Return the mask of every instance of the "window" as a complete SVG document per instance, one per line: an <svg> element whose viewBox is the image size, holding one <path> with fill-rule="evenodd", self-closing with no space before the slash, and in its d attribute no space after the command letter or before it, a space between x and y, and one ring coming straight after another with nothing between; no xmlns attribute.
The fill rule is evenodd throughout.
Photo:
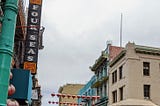
<svg viewBox="0 0 160 106"><path fill-rule="evenodd" d="M100 93L99 88L97 86L97 94L99 97Z"/></svg>
<svg viewBox="0 0 160 106"><path fill-rule="evenodd" d="M105 83L104 85L104 96L108 95L107 94L107 87Z"/></svg>
<svg viewBox="0 0 160 106"><path fill-rule="evenodd" d="M117 81L117 70L113 72L112 75L112 83L118 82Z"/></svg>
<svg viewBox="0 0 160 106"><path fill-rule="evenodd" d="M122 72L123 67L122 65L120 68L119 66L119 79L122 79L123 75L123 72L122 74L123 71Z"/></svg>
<svg viewBox="0 0 160 106"><path fill-rule="evenodd" d="M144 97L145 99L149 99L150 97L150 85L144 85Z"/></svg>
<svg viewBox="0 0 160 106"><path fill-rule="evenodd" d="M115 72L115 82L117 82L117 69Z"/></svg>
<svg viewBox="0 0 160 106"><path fill-rule="evenodd" d="M102 86L101 85L100 90L100 96L103 97L103 93L104 95L103 90Z"/></svg>
<svg viewBox="0 0 160 106"><path fill-rule="evenodd" d="M115 81L114 80L114 71L112 74L112 85Z"/></svg>
<svg viewBox="0 0 160 106"><path fill-rule="evenodd" d="M121 87L120 89L119 87L120 99L121 100L123 100L123 87Z"/></svg>
<svg viewBox="0 0 160 106"><path fill-rule="evenodd" d="M88 91L88 94L90 97L91 93L90 88Z"/></svg>
<svg viewBox="0 0 160 106"><path fill-rule="evenodd" d="M117 102L117 90L112 92L113 98L113 103Z"/></svg>
<svg viewBox="0 0 160 106"><path fill-rule="evenodd" d="M97 79L99 79L99 71L97 71Z"/></svg>
<svg viewBox="0 0 160 106"><path fill-rule="evenodd" d="M150 75L150 63L148 62L143 62L143 75L148 76Z"/></svg>

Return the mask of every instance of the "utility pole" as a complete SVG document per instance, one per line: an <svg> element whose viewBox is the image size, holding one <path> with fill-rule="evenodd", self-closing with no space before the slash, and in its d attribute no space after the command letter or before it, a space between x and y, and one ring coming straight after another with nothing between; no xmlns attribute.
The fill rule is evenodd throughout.
<svg viewBox="0 0 160 106"><path fill-rule="evenodd" d="M13 53L14 39L15 32L16 20L17 15L18 11L18 0L7 0L5 1L4 10L4 16L2 22L2 32L0 36L0 106L6 106L6 102L8 94L9 79L10 71L11 62Z"/></svg>

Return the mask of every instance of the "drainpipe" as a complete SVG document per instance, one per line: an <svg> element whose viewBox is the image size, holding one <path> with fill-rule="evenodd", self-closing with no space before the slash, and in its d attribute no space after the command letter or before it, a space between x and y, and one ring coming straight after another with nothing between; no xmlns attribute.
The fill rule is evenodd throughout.
<svg viewBox="0 0 160 106"><path fill-rule="evenodd" d="M12 58L13 54L14 38L15 33L16 19L18 11L18 0L6 0L4 7L4 16L2 22L2 32L0 36L0 106L6 106L6 102L8 94L9 79L11 63Z"/></svg>

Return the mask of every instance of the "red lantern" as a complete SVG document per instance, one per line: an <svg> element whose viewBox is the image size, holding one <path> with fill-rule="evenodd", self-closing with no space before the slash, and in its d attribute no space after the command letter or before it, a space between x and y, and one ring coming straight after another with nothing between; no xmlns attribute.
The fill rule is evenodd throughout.
<svg viewBox="0 0 160 106"><path fill-rule="evenodd" d="M95 100L97 98L94 96L92 96L92 99Z"/></svg>
<svg viewBox="0 0 160 106"><path fill-rule="evenodd" d="M56 95L52 93L51 96L55 97L54 96Z"/></svg>
<svg viewBox="0 0 160 106"><path fill-rule="evenodd" d="M51 104L51 101L48 101L49 104Z"/></svg>
<svg viewBox="0 0 160 106"><path fill-rule="evenodd" d="M81 96L83 100L84 98L85 100L86 96Z"/></svg>
<svg viewBox="0 0 160 106"><path fill-rule="evenodd" d="M7 106L19 106L19 103L15 100L7 99Z"/></svg>
<svg viewBox="0 0 160 106"><path fill-rule="evenodd" d="M73 100L76 96L77 95L72 95Z"/></svg>
<svg viewBox="0 0 160 106"><path fill-rule="evenodd" d="M11 83L8 88L8 95L10 96L15 93L15 88Z"/></svg>
<svg viewBox="0 0 160 106"><path fill-rule="evenodd" d="M86 96L87 99L90 99L90 96Z"/></svg>
<svg viewBox="0 0 160 106"><path fill-rule="evenodd" d="M72 96L69 94L67 94L67 97L70 98Z"/></svg>
<svg viewBox="0 0 160 106"><path fill-rule="evenodd" d="M100 99L100 96L97 96L97 99Z"/></svg>
<svg viewBox="0 0 160 106"><path fill-rule="evenodd" d="M79 105L82 106L81 102Z"/></svg>
<svg viewBox="0 0 160 106"><path fill-rule="evenodd" d="M71 103L68 102L65 104L69 105Z"/></svg>
<svg viewBox="0 0 160 106"><path fill-rule="evenodd" d="M64 94L60 95L64 98L66 95Z"/></svg>
<svg viewBox="0 0 160 106"><path fill-rule="evenodd" d="M61 95L62 94L57 94L57 97L60 97Z"/></svg>
<svg viewBox="0 0 160 106"><path fill-rule="evenodd" d="M78 100L80 98L82 97L79 95L77 95Z"/></svg>
<svg viewBox="0 0 160 106"><path fill-rule="evenodd" d="M53 100L52 104L56 103L54 102Z"/></svg>

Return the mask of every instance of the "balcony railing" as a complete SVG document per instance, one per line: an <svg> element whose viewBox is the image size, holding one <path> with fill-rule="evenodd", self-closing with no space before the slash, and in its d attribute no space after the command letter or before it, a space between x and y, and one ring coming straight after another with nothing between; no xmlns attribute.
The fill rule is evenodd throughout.
<svg viewBox="0 0 160 106"><path fill-rule="evenodd" d="M92 86L92 88L97 88L95 87L101 86L102 83L108 80L109 76L107 74L105 75L100 76L102 77L97 77L95 82Z"/></svg>

